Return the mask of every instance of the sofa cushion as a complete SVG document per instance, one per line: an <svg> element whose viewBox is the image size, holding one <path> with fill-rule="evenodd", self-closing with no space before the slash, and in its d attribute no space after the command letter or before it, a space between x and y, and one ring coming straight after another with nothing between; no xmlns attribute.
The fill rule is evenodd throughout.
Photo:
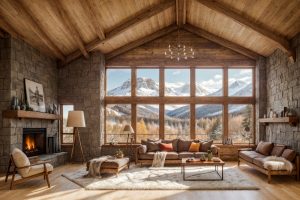
<svg viewBox="0 0 300 200"><path fill-rule="evenodd" d="M213 145L213 140L209 140L211 141L201 141L200 150L200 152L206 152L211 149L212 143Z"/></svg>
<svg viewBox="0 0 300 200"><path fill-rule="evenodd" d="M274 145L274 146L271 152L271 155L274 156L280 157L281 156L283 152L286 147L285 145L281 145L278 144Z"/></svg>
<svg viewBox="0 0 300 200"><path fill-rule="evenodd" d="M165 143L159 143L160 149L161 151L165 151L170 152L168 151L173 151L173 147L172 143L167 143L169 144Z"/></svg>
<svg viewBox="0 0 300 200"><path fill-rule="evenodd" d="M262 157L258 157L253 159L253 164L254 164L261 168L264 168L264 159L266 159Z"/></svg>
<svg viewBox="0 0 300 200"><path fill-rule="evenodd" d="M195 152L194 155L195 158L199 158L203 155L205 155L206 157L207 153L205 152Z"/></svg>
<svg viewBox="0 0 300 200"><path fill-rule="evenodd" d="M186 158L194 157L194 153L190 152L185 152L187 151L183 152L179 152L178 155L179 159Z"/></svg>
<svg viewBox="0 0 300 200"><path fill-rule="evenodd" d="M152 140L148 139L147 142L147 151L149 152L153 152L160 151L160 148L159 143L161 143L161 140Z"/></svg>
<svg viewBox="0 0 300 200"><path fill-rule="evenodd" d="M260 141L256 149L256 152L260 153L266 156L270 155L270 154L272 150L274 145L272 144L274 143L269 142L265 142L261 141L261 143Z"/></svg>
<svg viewBox="0 0 300 200"><path fill-rule="evenodd" d="M292 162L294 160L296 156L296 152L294 150L290 149L285 149L282 154L281 157L283 157L288 160Z"/></svg>
<svg viewBox="0 0 300 200"><path fill-rule="evenodd" d="M148 152L144 154L140 154L139 157L141 159L148 160L152 160L154 157L155 152Z"/></svg>
<svg viewBox="0 0 300 200"><path fill-rule="evenodd" d="M186 140L178 139L178 152L188 152L189 150L190 144L191 146L192 141L188 140Z"/></svg>
<svg viewBox="0 0 300 200"><path fill-rule="evenodd" d="M240 157L245 160L249 162L253 163L253 159L256 158L263 158L267 157L263 155L259 153L258 153L255 151L240 151L239 153L239 157Z"/></svg>
<svg viewBox="0 0 300 200"><path fill-rule="evenodd" d="M189 152L199 152L200 147L200 143L198 142L192 142L189 148Z"/></svg>
<svg viewBox="0 0 300 200"><path fill-rule="evenodd" d="M173 149L173 150L177 152L178 150L178 139L175 139L171 140L162 140L162 143L168 143L166 144L171 143L172 143Z"/></svg>
<svg viewBox="0 0 300 200"><path fill-rule="evenodd" d="M167 152L167 154L166 159L169 160L174 160L178 159L178 153L173 151L174 152Z"/></svg>
<svg viewBox="0 0 300 200"><path fill-rule="evenodd" d="M30 164L30 162L28 158L25 154L24 152L17 148L14 148L12 152L12 154L13 160L16 166L16 167L20 167L29 166ZM28 173L30 169L30 167L22 169L18 169L18 173L23 177L25 177Z"/></svg>
<svg viewBox="0 0 300 200"><path fill-rule="evenodd" d="M143 154L147 152L147 146L145 145L140 145L138 148L138 152L139 154Z"/></svg>

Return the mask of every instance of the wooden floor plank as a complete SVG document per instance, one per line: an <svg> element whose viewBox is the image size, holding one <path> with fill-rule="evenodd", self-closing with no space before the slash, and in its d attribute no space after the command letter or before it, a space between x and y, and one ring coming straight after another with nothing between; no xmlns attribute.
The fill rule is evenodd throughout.
<svg viewBox="0 0 300 200"><path fill-rule="evenodd" d="M258 200L271 199L275 200L288 199L288 200L299 199L300 193L300 182L297 182L294 178L285 176L272 178L272 184L268 184L266 176L247 166L242 164L239 170L252 181L256 183L260 188L260 190L224 191L183 191L181 190L149 191L136 190L132 191L122 190L118 191L110 190L95 190L89 191L84 189L60 175L65 172L75 171L85 166L81 164L69 164L55 168L53 173L49 175L52 188L48 189L46 182L40 177L18 185L11 192L9 189L9 183L4 183L5 176L0 174L0 199L12 199L16 200L20 199L35 200L66 199L78 200L89 199L99 199L103 200L120 199L131 199L129 200L138 199L152 199L158 200L163 199L182 200L189 199L187 200L202 199L208 199L212 200L217 199L244 200L253 199ZM238 168L236 162L229 162L225 165L228 167Z"/></svg>

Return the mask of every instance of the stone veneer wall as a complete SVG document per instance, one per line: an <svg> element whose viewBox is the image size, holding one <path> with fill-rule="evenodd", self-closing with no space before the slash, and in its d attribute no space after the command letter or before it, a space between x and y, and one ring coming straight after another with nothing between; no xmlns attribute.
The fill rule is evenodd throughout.
<svg viewBox="0 0 300 200"><path fill-rule="evenodd" d="M276 50L272 55L268 57L266 62L267 76L267 108L268 112L271 108L276 112L280 113L283 109L283 107L287 107L293 110L294 114L300 117L300 34L293 39L293 47L296 48L296 58L295 62L291 61L286 55L286 54L279 50ZM287 145L291 147L296 150L300 154L300 124L294 127L287 124L271 124L268 126L266 126L266 140Z"/></svg>
<svg viewBox="0 0 300 200"><path fill-rule="evenodd" d="M101 151L100 145L104 143L104 88L105 66L105 60L103 54L96 52L91 54L89 59L81 58L83 57L77 59L65 66L59 69L59 85L58 96L60 104L73 104L76 111L77 110L83 110L85 115L86 128L79 128L85 159L89 159L100 155ZM75 145L76 147L74 156L76 160L80 160L81 158L79 151L79 146ZM63 150L70 151L70 146L62 146Z"/></svg>
<svg viewBox="0 0 300 200"><path fill-rule="evenodd" d="M21 40L9 37L8 38L2 39L0 43L1 52L0 71L0 107L1 111L9 109L11 100L13 96L17 96L20 100L22 94L25 98L24 85L24 78L29 79L42 84L44 90L46 106L53 103L57 104L57 90L58 82L57 73L58 75L57 65L55 60L44 55L39 50L35 49L25 42ZM0 136L0 171L5 171L8 163L9 154L14 147L22 148L22 134L23 128L47 128L47 134L49 137L58 133L58 121L52 122L48 120L14 119L1 119ZM0 117L2 118L2 112Z"/></svg>

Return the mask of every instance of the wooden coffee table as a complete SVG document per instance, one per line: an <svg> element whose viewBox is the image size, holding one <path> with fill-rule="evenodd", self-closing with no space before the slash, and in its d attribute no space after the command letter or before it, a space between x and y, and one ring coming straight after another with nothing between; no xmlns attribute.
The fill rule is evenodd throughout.
<svg viewBox="0 0 300 200"><path fill-rule="evenodd" d="M196 159L193 161L188 162L187 159L189 158L183 158L181 164L181 172L183 175L183 180L186 181L200 181L198 180L207 181L219 181L223 180L223 169L225 162L220 159L219 158L220 162L208 161L200 161L200 159ZM209 167L213 168L213 170L208 172L202 172L196 173L192 175L188 176L186 176L186 171L187 171L189 167ZM217 174L219 178L213 179L205 179L200 177L200 175L205 173L205 174L209 173L213 173ZM193 177L199 177L197 178L191 178Z"/></svg>

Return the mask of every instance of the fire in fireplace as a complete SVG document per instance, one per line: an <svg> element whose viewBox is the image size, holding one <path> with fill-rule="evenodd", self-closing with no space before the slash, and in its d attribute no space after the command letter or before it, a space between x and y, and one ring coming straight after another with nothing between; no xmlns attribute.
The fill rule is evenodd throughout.
<svg viewBox="0 0 300 200"><path fill-rule="evenodd" d="M23 150L27 156L34 156L46 153L46 129L44 128L24 128L23 131Z"/></svg>

